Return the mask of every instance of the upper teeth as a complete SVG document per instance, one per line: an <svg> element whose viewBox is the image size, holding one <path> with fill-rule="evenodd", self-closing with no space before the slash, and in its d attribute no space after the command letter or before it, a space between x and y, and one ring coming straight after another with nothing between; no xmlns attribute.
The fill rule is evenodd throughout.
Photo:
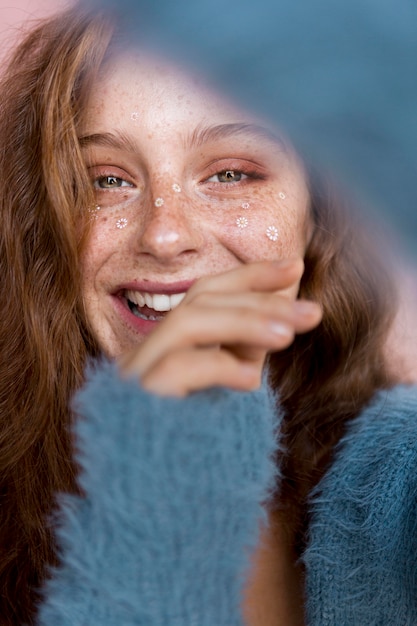
<svg viewBox="0 0 417 626"><path fill-rule="evenodd" d="M126 298L135 304L140 307L146 306L157 311L169 311L178 306L185 296L185 293L181 293L169 295L163 294L151 294L143 292L133 291L126 291Z"/></svg>

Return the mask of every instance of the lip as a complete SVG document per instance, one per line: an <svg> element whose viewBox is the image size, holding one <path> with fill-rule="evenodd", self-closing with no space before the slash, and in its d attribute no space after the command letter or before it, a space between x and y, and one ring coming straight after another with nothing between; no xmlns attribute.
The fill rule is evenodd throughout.
<svg viewBox="0 0 417 626"><path fill-rule="evenodd" d="M144 320L135 316L130 310L126 303L124 293L129 290L149 293L154 294L163 294L172 295L178 293L183 293L187 291L197 279L167 284L162 284L158 282L144 281L136 281L124 283L118 287L111 295L116 314L124 325L129 327L137 334L144 336L148 335L159 323L159 321Z"/></svg>

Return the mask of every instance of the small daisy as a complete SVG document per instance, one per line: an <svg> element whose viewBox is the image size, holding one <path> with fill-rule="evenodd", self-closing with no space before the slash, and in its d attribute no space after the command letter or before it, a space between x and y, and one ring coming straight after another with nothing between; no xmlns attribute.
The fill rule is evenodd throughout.
<svg viewBox="0 0 417 626"><path fill-rule="evenodd" d="M245 217L239 217L236 219L236 223L237 227L242 229L247 227L248 225L248 219Z"/></svg>
<svg viewBox="0 0 417 626"><path fill-rule="evenodd" d="M127 223L127 219L123 218L122 218L118 220L116 224L117 228L122 229L126 227L128 222Z"/></svg>
<svg viewBox="0 0 417 626"><path fill-rule="evenodd" d="M164 202L163 198L159 197L155 200L155 203L154 203L156 207L160 207L164 205Z"/></svg>
<svg viewBox="0 0 417 626"><path fill-rule="evenodd" d="M269 226L266 231L266 234L268 238L272 241L277 241L278 239L278 231L276 227L274 226Z"/></svg>

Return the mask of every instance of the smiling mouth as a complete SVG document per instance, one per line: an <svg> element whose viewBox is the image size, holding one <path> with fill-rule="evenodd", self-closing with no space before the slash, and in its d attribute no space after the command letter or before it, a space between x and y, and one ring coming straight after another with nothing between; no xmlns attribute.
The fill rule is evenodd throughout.
<svg viewBox="0 0 417 626"><path fill-rule="evenodd" d="M131 313L140 319L147 321L161 321L167 313L178 306L185 296L185 293L171 294L154 294L143 292L127 290L124 295Z"/></svg>

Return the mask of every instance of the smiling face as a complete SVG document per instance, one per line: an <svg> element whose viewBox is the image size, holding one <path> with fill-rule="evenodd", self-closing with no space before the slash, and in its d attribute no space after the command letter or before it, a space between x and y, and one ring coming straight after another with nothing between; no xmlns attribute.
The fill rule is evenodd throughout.
<svg viewBox="0 0 417 626"><path fill-rule="evenodd" d="M103 351L113 358L138 344L168 309L178 303L192 283L200 277L221 272L252 261L303 256L305 250L309 199L303 169L290 147L252 117L234 107L179 71L157 61L137 56L117 58L105 66L101 78L93 87L80 139L89 173L96 192L96 207L89 208L93 222L82 260L83 295L87 317Z"/></svg>

